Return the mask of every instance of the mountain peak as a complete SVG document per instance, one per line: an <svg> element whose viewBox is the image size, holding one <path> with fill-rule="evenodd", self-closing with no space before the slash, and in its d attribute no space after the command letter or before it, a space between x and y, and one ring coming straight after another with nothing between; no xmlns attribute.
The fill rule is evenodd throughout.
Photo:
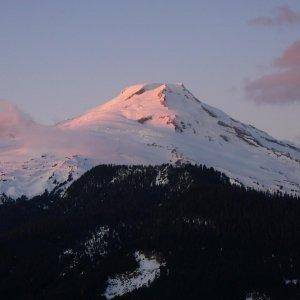
<svg viewBox="0 0 300 300"><path fill-rule="evenodd" d="M211 166L229 176L233 182L257 189L275 191L279 190L293 194L300 195L300 149L287 142L276 140L266 133L251 126L235 120L220 110L210 106L197 99L183 84L155 83L144 83L125 88L118 96L78 117L59 124L54 128L43 128L35 131L31 129L29 138L25 129L20 150L28 149L28 153L54 152L59 157L58 162L65 155L80 155L88 159L90 163L84 166L82 170L87 170L89 166L103 163L124 164L152 164L171 163L178 164L187 162ZM19 184L24 179L24 188L32 183L28 174L31 168L24 164L20 170L11 170L0 162L0 194L1 192L1 179L8 191L14 184L15 179ZM52 160L44 170L44 158L38 161L41 169L45 171L45 181L53 186L53 175ZM67 166L68 171L73 170L73 166ZM64 174L69 173L64 169Z"/></svg>
<svg viewBox="0 0 300 300"><path fill-rule="evenodd" d="M177 93L178 95L191 94L184 86L182 83L175 84L167 83L141 83L143 84L138 84L124 88L117 98L119 98L122 100L127 100L135 96L141 95L145 93L151 93L151 97L155 99L155 94L160 98L162 94L171 93Z"/></svg>
<svg viewBox="0 0 300 300"><path fill-rule="evenodd" d="M201 109L201 102L192 95L185 87L182 83L177 84L163 83L144 83L127 87L115 98L89 111L85 114L79 117L59 125L65 128L91 127L95 127L99 124L103 125L103 122L108 123L114 123L124 121L136 121L142 124L146 123L153 126L177 128L176 120L180 115L188 117L196 109Z"/></svg>
<svg viewBox="0 0 300 300"><path fill-rule="evenodd" d="M155 90L159 88L162 89L167 89L171 91L177 91L182 89L185 88L183 84L184 83L139 83L141 84L137 84L130 86L128 86L123 89L121 93L122 94L126 93L127 95L135 93L140 90L147 91Z"/></svg>

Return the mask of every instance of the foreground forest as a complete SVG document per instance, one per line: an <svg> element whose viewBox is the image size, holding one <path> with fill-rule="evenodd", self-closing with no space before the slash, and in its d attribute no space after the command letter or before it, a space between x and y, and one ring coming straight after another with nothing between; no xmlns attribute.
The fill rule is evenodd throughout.
<svg viewBox="0 0 300 300"><path fill-rule="evenodd" d="M162 263L159 277L147 287L143 287L123 296L122 299L245 299L251 292L261 299L300 299L300 199L286 195L265 193L247 189L241 186L231 185L229 179L224 175L204 166L121 166L103 165L94 168L71 185L67 192L61 195L57 190L29 200L23 197L14 202L6 198L6 203L0 206L0 299L104 299L103 294L107 286L107 280L115 275L136 269L135 250L157 256Z"/></svg>

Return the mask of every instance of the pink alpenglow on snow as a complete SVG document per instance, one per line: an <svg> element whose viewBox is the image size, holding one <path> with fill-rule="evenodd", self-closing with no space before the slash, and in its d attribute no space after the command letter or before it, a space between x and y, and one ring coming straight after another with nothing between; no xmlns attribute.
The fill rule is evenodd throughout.
<svg viewBox="0 0 300 300"><path fill-rule="evenodd" d="M279 191L300 195L300 149L291 143L278 140L254 127L235 120L220 110L206 104L197 98L181 84L153 83L155 84L139 84L124 89L118 96L78 117L62 122L55 126L42 126L23 116L18 111L9 107L1 115L2 120L7 120L7 115L12 114L13 123L8 127L2 122L5 129L0 150L0 192L15 198L24 194L30 197L51 190L60 184L65 189L76 179L92 167L101 164L155 165L164 163L179 164L189 163L194 164L203 164L225 173L236 184L240 184L260 190Z"/></svg>

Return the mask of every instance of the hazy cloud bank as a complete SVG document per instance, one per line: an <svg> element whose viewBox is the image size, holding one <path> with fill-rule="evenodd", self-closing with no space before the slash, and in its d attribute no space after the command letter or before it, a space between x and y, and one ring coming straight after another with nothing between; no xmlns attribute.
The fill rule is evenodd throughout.
<svg viewBox="0 0 300 300"><path fill-rule="evenodd" d="M265 75L257 79L248 81L245 86L245 90L248 97L259 103L287 103L300 102L300 39L288 47L284 52L282 56L275 60L273 64L276 69L273 73Z"/></svg>

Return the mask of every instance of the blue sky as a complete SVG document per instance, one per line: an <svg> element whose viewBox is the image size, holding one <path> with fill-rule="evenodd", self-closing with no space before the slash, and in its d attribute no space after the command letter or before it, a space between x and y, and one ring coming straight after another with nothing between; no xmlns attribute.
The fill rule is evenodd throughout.
<svg viewBox="0 0 300 300"><path fill-rule="evenodd" d="M288 4L294 11L300 11L300 1L253 0L249 1L226 0L214 1L155 1L133 1L128 0L104 1L49 0L42 1L0 0L0 98L14 102L38 121L45 123L53 123L79 114L90 108L102 103L116 95L125 86L143 82L182 82L198 97L208 103L224 110L236 118L253 124L281 138L292 138L300 134L300 102L277 104L259 104L247 98L244 92L244 87L246 79L255 79L273 70L272 63L275 58L280 57L285 49L300 37L300 25L265 27L248 26L248 21L259 16L272 15L274 7Z"/></svg>

